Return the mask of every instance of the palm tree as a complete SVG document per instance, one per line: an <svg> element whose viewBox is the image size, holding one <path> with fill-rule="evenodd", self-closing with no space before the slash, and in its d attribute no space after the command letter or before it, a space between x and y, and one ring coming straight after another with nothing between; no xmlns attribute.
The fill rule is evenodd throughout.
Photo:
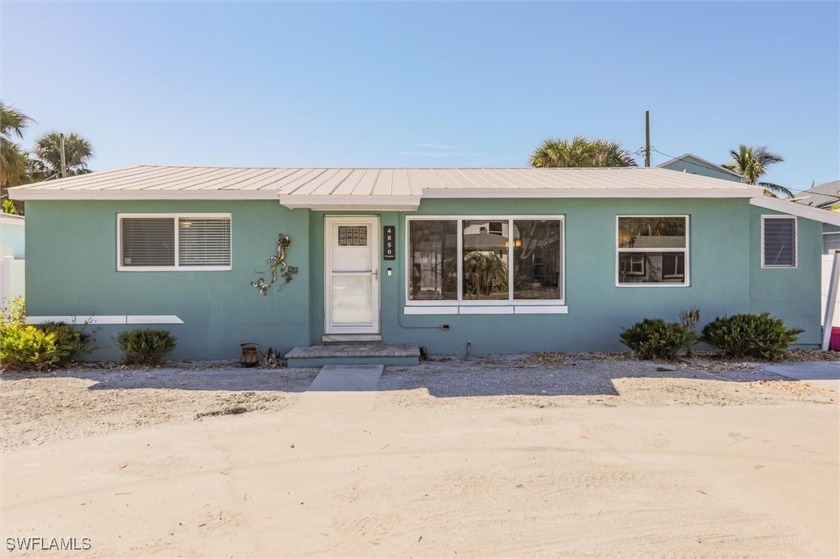
<svg viewBox="0 0 840 559"><path fill-rule="evenodd" d="M31 123L31 118L12 106L0 101L0 183L4 186L14 186L24 175L26 163L26 155L14 139L22 139L24 129Z"/></svg>
<svg viewBox="0 0 840 559"><path fill-rule="evenodd" d="M572 139L549 139L543 142L531 155L529 163L534 167L635 167L637 164L631 153L622 147L619 143L601 139L590 140L582 136L576 136Z"/></svg>
<svg viewBox="0 0 840 559"><path fill-rule="evenodd" d="M47 180L61 177L61 141L60 134L56 132L50 132L40 137L37 142L33 151L35 156L30 165L29 171L31 175L39 180ZM72 176L90 173L91 171L87 166L88 162L93 155L92 147L89 141L74 133L64 136L65 166L67 176Z"/></svg>
<svg viewBox="0 0 840 559"><path fill-rule="evenodd" d="M5 190L10 187L18 185L25 182L28 158L26 154L14 140L22 139L24 129L28 126L32 119L14 107L0 101L0 197L3 201L3 211L9 214L16 205L6 199Z"/></svg>
<svg viewBox="0 0 840 559"><path fill-rule="evenodd" d="M770 165L784 161L782 156L769 151L766 146L747 146L741 143L738 150L730 150L732 161L721 166L741 174L750 185L757 185L763 187L766 195L775 197L777 193L783 194L789 198L793 197L793 193L785 187L777 184L760 181L761 177L766 173L766 168Z"/></svg>

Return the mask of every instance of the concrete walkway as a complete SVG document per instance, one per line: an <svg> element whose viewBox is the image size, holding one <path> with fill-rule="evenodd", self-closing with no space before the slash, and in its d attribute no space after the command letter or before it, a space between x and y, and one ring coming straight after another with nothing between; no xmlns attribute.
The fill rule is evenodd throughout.
<svg viewBox="0 0 840 559"><path fill-rule="evenodd" d="M768 365L763 370L795 379L800 380L819 387L828 389L840 393L840 361L817 361L813 362L787 363Z"/></svg>
<svg viewBox="0 0 840 559"><path fill-rule="evenodd" d="M384 369L384 365L324 365L307 390L292 407L290 411L315 414L373 411L380 378Z"/></svg>

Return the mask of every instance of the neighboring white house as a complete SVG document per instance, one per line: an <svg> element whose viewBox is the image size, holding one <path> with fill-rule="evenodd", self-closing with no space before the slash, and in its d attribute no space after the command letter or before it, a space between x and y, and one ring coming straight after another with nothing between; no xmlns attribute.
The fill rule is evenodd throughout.
<svg viewBox="0 0 840 559"><path fill-rule="evenodd" d="M10 300L24 295L25 283L25 268L24 264L25 252L25 218L22 216L0 213L0 308L6 308Z"/></svg>
<svg viewBox="0 0 840 559"><path fill-rule="evenodd" d="M838 216L836 224L823 224L822 290L821 288L822 303L824 309L829 287L830 277L833 263L834 253L840 250L840 179L816 186L803 192L796 197L796 202L806 205L832 211ZM834 318L832 327L840 327L840 300L835 300L835 307Z"/></svg>

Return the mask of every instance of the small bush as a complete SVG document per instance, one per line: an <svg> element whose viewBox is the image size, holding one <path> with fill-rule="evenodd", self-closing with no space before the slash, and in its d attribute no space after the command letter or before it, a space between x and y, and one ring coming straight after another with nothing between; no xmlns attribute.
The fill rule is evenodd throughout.
<svg viewBox="0 0 840 559"><path fill-rule="evenodd" d="M628 328L622 330L620 337L622 343L635 352L639 359L662 359L673 360L681 349L689 350L696 341L697 337L694 332L679 323L667 323L661 319L646 318Z"/></svg>
<svg viewBox="0 0 840 559"><path fill-rule="evenodd" d="M135 330L121 332L118 337L118 343L124 354L126 363L153 366L157 365L163 356L174 348L176 344L176 338L166 330L144 329L133 329Z"/></svg>
<svg viewBox="0 0 840 559"><path fill-rule="evenodd" d="M0 324L0 368L10 371L31 370L47 370L57 365L59 361L59 356L56 344L56 334L45 332L34 326L13 324Z"/></svg>
<svg viewBox="0 0 840 559"><path fill-rule="evenodd" d="M797 337L803 330L795 328L791 329L786 329L782 320L771 316L767 313L757 314L741 314L730 316L718 317L703 328L701 340L721 349L725 356L740 358L748 357L766 360L775 360L783 358L787 353L787 349L790 344L795 342Z"/></svg>
<svg viewBox="0 0 840 559"><path fill-rule="evenodd" d="M83 331L75 328L63 322L51 322L40 325L38 328L47 333L51 333L55 335L55 342L57 355L58 359L56 363L57 367L64 367L80 355L89 352L91 348L90 346L91 336Z"/></svg>
<svg viewBox="0 0 840 559"><path fill-rule="evenodd" d="M29 325L25 324L25 306L23 298L19 297L11 301L10 306L0 309L0 369L8 371L35 370L48 370L57 365L59 359L56 344L56 336Z"/></svg>

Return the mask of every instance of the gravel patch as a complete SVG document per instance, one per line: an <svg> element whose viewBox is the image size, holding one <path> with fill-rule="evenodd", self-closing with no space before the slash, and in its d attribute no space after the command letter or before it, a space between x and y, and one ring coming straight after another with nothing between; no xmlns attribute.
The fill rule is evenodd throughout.
<svg viewBox="0 0 840 559"><path fill-rule="evenodd" d="M385 391L377 400L377 409L387 406L539 407L595 405L612 406L724 405L775 404L791 400L830 404L836 401L836 393L762 370L763 363L722 361L706 355L667 363L634 360L629 354L569 354L538 353L534 354L466 358L462 357L438 357L414 367L386 367L380 383L380 390Z"/></svg>
<svg viewBox="0 0 840 559"><path fill-rule="evenodd" d="M538 354L466 357L436 357L412 367L387 366L381 378L375 406L379 410L419 407L502 408L576 406L690 406L771 405L791 401L836 404L836 393L761 370L763 363L725 361L706 355L665 363L638 361L627 354ZM206 363L169 363L159 369L133 368L109 363L85 365L75 369L48 373L1 373L0 378L0 448L8 449L158 424L200 421L208 417L258 413L276 413L290 406L318 374L318 368L241 369L231 362ZM809 352L807 360L814 360L818 352Z"/></svg>

